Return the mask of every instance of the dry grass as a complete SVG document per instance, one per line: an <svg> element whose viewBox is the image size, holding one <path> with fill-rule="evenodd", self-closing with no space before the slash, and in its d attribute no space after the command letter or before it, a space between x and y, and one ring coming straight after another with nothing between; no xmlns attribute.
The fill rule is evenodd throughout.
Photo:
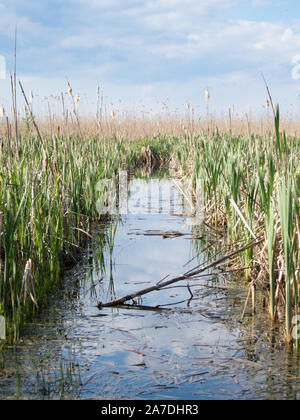
<svg viewBox="0 0 300 420"><path fill-rule="evenodd" d="M49 107L48 112L35 119L42 134L48 136L55 134L62 136L79 136L79 128L81 137L87 138L94 136L127 140L138 140L144 138L152 138L156 136L169 136L202 135L208 132L212 135L217 132L221 134L230 133L236 136L240 135L250 137L256 135L263 137L269 136L274 133L274 122L271 110L267 110L259 116L237 113L232 108L225 114L216 115L210 114L203 116L197 115L194 109L189 106L185 113L172 112L165 109L161 112L131 111L124 111L113 108L100 115L81 115L80 104L81 98L79 94L73 96L74 106L64 110L64 117L60 111L52 111ZM281 127L288 135L295 136L300 135L300 121L289 115L281 117ZM13 123L7 115L5 108L0 106L0 137L6 137L9 125L11 132ZM28 129L28 114L24 107L24 112L19 113L18 123L20 134L33 134L33 128ZM34 101L33 94L30 90L30 104Z"/></svg>

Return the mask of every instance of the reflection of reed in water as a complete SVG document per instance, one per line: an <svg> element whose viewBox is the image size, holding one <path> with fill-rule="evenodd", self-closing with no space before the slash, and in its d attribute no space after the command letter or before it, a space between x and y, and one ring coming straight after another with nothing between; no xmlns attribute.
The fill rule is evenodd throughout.
<svg viewBox="0 0 300 420"><path fill-rule="evenodd" d="M116 295L114 283L113 274L114 263L113 258L113 253L115 242L115 238L119 221L118 219L114 220L112 216L107 237L107 245L109 252L109 272L110 272L108 288L108 295L111 299L115 299Z"/></svg>
<svg viewBox="0 0 300 420"><path fill-rule="evenodd" d="M105 229L101 228L93 237L92 248L92 252L88 258L88 262L86 268L86 277L84 281L84 292L85 296L89 293L91 299L97 298L97 293L96 288L102 281L105 276L106 271L105 262L106 233Z"/></svg>

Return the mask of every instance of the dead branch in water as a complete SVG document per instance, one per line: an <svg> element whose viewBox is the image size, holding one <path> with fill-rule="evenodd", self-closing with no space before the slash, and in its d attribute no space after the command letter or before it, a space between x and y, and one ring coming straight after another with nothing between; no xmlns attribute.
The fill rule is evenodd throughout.
<svg viewBox="0 0 300 420"><path fill-rule="evenodd" d="M174 310L171 308L164 308L163 305L152 306L136 304L121 304L119 305L115 305L116 308L122 309L126 309L130 310L131 309L144 311L161 312L169 312ZM104 306L106 305L101 305Z"/></svg>
<svg viewBox="0 0 300 420"><path fill-rule="evenodd" d="M264 238L255 242L252 242L245 246L224 256L213 262L199 269L195 269L179 276L166 281L160 281L155 285L131 294L125 296L106 303L99 302L98 307L100 309L104 307L111 307L123 305L127 301L133 300L134 298L142 296L149 293L153 291L158 291L165 287L177 282L188 279L191 279L199 274L204 272L216 266L246 250L253 247L258 245L264 241Z"/></svg>

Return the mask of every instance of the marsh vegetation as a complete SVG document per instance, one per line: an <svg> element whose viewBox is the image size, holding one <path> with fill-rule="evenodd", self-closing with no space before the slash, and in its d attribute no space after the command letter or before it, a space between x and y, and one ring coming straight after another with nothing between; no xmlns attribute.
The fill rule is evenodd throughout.
<svg viewBox="0 0 300 420"><path fill-rule="evenodd" d="M293 336L294 327L298 325L300 219L299 210L300 175L299 170L300 141L297 132L297 125L287 118L280 121L279 107L267 109L264 117L251 120L250 115L239 116L232 110L220 119L210 114L208 96L206 116L198 116L193 108L187 103L185 116L180 116L165 109L164 116L151 117L144 111L138 116L113 109L109 114L98 87L97 92L96 115L92 117L80 114L80 96L74 94L69 83L67 94L54 98L57 107L52 110L49 102L46 115L34 116L35 100L32 91L27 97L20 83L25 105L23 116L17 111L15 94L12 114L7 115L5 109L1 107L0 190L0 249L1 253L0 278L0 313L6 317L9 340L17 340L22 324L46 304L49 291L60 283L65 268L77 261L90 238L92 224L100 220L96 205L100 192L96 188L100 179L116 179L121 170L132 172L143 166L166 166L180 178L202 179L205 202L205 223L212 227L227 253L242 248L253 241L259 244L237 255L230 262L231 269L241 271L249 288L248 303L250 296L255 311L257 291L263 292L267 316L284 327L284 335L287 341L298 346L298 339ZM13 92L18 88L12 79ZM61 114L56 111L59 103Z"/></svg>

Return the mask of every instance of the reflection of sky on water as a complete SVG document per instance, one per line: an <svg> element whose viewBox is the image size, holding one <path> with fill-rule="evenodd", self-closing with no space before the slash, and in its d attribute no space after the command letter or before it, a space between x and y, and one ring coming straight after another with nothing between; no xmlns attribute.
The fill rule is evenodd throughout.
<svg viewBox="0 0 300 420"><path fill-rule="evenodd" d="M236 335L229 332L222 324L205 317L196 311L203 309L215 312L217 308L210 297L192 301L190 305L191 313L167 312L160 313L131 310L106 308L100 312L109 317L84 319L76 324L76 336L82 338L82 351L91 363L95 372L100 369L98 381L102 378L104 361L112 362L114 369L127 371L134 369L135 381L143 390L143 385L154 375L153 384L163 385L168 383L183 382L175 393L178 398L184 397L180 393L180 388L188 385L187 375L193 368L192 359L197 366L198 356L207 357L213 347L223 346L222 355L231 354L230 345L235 346ZM124 216L118 226L114 244L112 273L115 295L119 297L151 285L168 275L172 277L185 272L202 261L201 256L189 265L184 264L195 256L195 249L188 236L163 239L162 235L155 235L156 232L178 231L182 233L191 233L191 228L185 225L184 218L155 212L170 198L168 184L164 184L161 190L161 203L155 200L151 202L155 209L152 214L145 215L148 204L147 197L148 191L143 181L135 189L140 188L137 200L137 193L130 196L129 210L133 207L135 213ZM151 293L142 297L142 304L153 306L186 300L190 297L187 287L175 288ZM106 277L98 288L95 301L106 301L109 297L107 292L110 279L110 259L106 254ZM88 294L84 300L83 315L96 315L98 310L90 306L90 299ZM184 308L188 305L185 302L174 306ZM89 333L89 341L84 340L87 329ZM176 207L176 212L182 212L181 204ZM180 202L180 195L174 195L176 202ZM136 214L136 205L138 203L140 214ZM97 374L93 380L94 386L97 381ZM126 377L121 382L125 387ZM178 284L182 286L187 282L182 282ZM172 387L173 395L176 388Z"/></svg>
<svg viewBox="0 0 300 420"><path fill-rule="evenodd" d="M195 280L197 293L188 305L187 300L190 296L184 281L175 286L184 286L151 293L142 298L142 305L172 304L166 308L174 310L160 312L105 308L99 311L96 305L99 301L108 301L111 295L119 297L152 285L170 273L170 278L187 271L205 259L201 255L188 265L184 265L198 253L188 235L174 238L166 238L148 233L177 231L188 234L192 228L185 225L184 218L167 214L127 214L118 223L112 255L107 247L105 251L105 274L103 280L100 265L95 259L97 249L92 250L93 257L87 257L84 264L74 268L65 279L65 288L55 292L52 305L40 314L33 323L29 325L22 342L16 347L7 351L0 365L0 399L15 395L31 398L78 398L204 399L259 398L297 398L297 381L294 385L287 377L299 377L299 360L294 356L289 359L284 351L272 351L269 329L254 319L251 336L237 322L243 309L245 290L234 287L227 290L212 287L224 286L226 279L221 282L209 277ZM246 357L259 363L257 367L244 365L238 360ZM180 195L175 200L180 201Z"/></svg>
<svg viewBox="0 0 300 420"><path fill-rule="evenodd" d="M181 185L176 183L170 179L153 179L149 181L139 179L130 181L128 186L129 192L127 205L129 214L139 215L148 214L172 214L182 212L184 201L180 192Z"/></svg>

